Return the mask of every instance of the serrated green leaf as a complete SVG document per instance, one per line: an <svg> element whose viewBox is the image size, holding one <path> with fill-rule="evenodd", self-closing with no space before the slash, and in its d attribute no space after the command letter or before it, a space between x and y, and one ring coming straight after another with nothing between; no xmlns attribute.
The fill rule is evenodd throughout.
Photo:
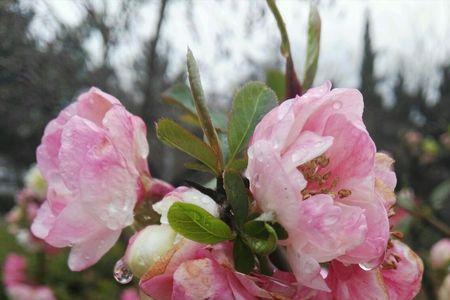
<svg viewBox="0 0 450 300"><path fill-rule="evenodd" d="M246 221L248 213L248 193L241 176L239 173L232 171L225 171L224 174L224 186L228 200L231 205L237 224L240 225Z"/></svg>
<svg viewBox="0 0 450 300"><path fill-rule="evenodd" d="M321 23L320 16L318 12L317 7L311 6L309 14L308 23L308 33L307 52L304 69L303 87L306 91L306 89L310 88L314 80L317 70L318 61L320 49Z"/></svg>
<svg viewBox="0 0 450 300"><path fill-rule="evenodd" d="M264 84L259 82L250 82L237 91L233 101L228 130L229 162L234 160L237 155L246 147L250 138L253 133L254 129L263 116L277 104L277 98L274 92Z"/></svg>
<svg viewBox="0 0 450 300"><path fill-rule="evenodd" d="M216 156L211 147L194 135L170 119L161 119L157 124L156 129L158 138L165 143L182 151L199 160L212 170L214 174L218 174L218 165Z"/></svg>
<svg viewBox="0 0 450 300"><path fill-rule="evenodd" d="M242 235L245 242L255 254L264 256L269 254L275 250L277 245L277 235L274 229L268 224L264 222L258 221L250 221L245 224L243 228L243 233Z"/></svg>
<svg viewBox="0 0 450 300"><path fill-rule="evenodd" d="M246 274L250 273L253 269L255 265L255 259L253 253L252 253L250 248L244 243L240 237L238 237L234 242L233 248L233 252L234 264L236 270L245 274Z"/></svg>
<svg viewBox="0 0 450 300"><path fill-rule="evenodd" d="M200 127L200 123L198 119L191 92L188 86L183 84L176 84L168 89L162 94L162 98L165 103L173 105L181 109L186 115L182 116L183 120ZM225 133L227 129L227 119L224 113L219 112L215 111L210 111L211 120L215 128L216 128Z"/></svg>
<svg viewBox="0 0 450 300"><path fill-rule="evenodd" d="M283 99L285 97L286 93L286 86L284 73L280 71L275 69L270 69L266 71L266 83L276 94L279 100Z"/></svg>
<svg viewBox="0 0 450 300"><path fill-rule="evenodd" d="M198 242L208 244L215 244L226 240L230 240L234 238L232 231L227 224L212 215L202 208L193 204L181 202L175 202L170 208L168 212L168 219L171 226L176 232L189 239Z"/></svg>

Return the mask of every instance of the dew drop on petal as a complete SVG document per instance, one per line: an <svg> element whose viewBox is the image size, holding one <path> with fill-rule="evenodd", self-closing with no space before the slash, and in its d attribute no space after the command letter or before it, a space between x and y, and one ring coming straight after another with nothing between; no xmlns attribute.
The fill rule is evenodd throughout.
<svg viewBox="0 0 450 300"><path fill-rule="evenodd" d="M342 102L338 101L335 101L333 104L333 108L337 110L341 108L342 108Z"/></svg>
<svg viewBox="0 0 450 300"><path fill-rule="evenodd" d="M374 269L375 267L369 264L361 263L359 265L361 269L363 269L365 271L369 271Z"/></svg>
<svg viewBox="0 0 450 300"><path fill-rule="evenodd" d="M113 274L116 281L121 284L126 284L130 282L133 278L133 275L131 271L126 264L123 259L118 260L115 265Z"/></svg>

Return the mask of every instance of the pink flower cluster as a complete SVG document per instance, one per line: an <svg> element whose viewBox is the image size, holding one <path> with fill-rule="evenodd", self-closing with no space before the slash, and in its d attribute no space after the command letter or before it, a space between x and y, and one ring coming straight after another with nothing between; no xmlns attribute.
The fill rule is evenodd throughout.
<svg viewBox="0 0 450 300"><path fill-rule="evenodd" d="M389 221L395 202L396 177L392 169L393 160L387 155L378 152L362 121L363 101L359 91L352 89L332 89L328 82L299 97L285 101L267 114L256 127L248 151L248 167L246 172L257 211L271 216L286 229L289 235L287 240L279 241L279 246L285 250L292 272L282 272L274 268L272 277L253 272L247 275L237 272L234 267L231 241L210 245L199 244L177 235L167 222L167 211L174 202L182 201L200 206L217 218L221 209L212 199L196 190L182 187L175 190L168 184L152 178L147 166L148 149L145 125L141 119L129 113L117 99L95 88L80 96L76 102L65 109L47 127L37 153L38 165L48 184L47 199L39 210L32 226L33 233L55 247L72 247L68 266L73 270L81 270L97 262L116 242L123 228L133 224L135 206L144 198L163 199L153 205L154 212L161 214L161 224L149 226L134 236L127 251L126 262L139 274L141 291L155 299L412 299L419 291L423 268L420 258L403 243L393 238Z"/></svg>
<svg viewBox="0 0 450 300"><path fill-rule="evenodd" d="M51 290L47 286L39 285L35 285L30 282L27 277L26 270L27 267L25 258L13 253L7 256L3 268L3 283L6 289L6 292L9 297L14 300L56 300Z"/></svg>
<svg viewBox="0 0 450 300"><path fill-rule="evenodd" d="M399 283L395 278L403 278L411 294L400 293L391 299L410 299L418 292L423 267L421 262L403 243L390 241L389 219L395 199L394 189L397 179L391 168L393 160L385 154L376 152L376 148L365 127L362 118L364 104L361 93L353 89L331 89L331 84L327 82L320 87L311 89L302 96L286 101L268 113L256 127L248 152L249 162L246 174L250 181L250 188L260 208L266 212L272 212L289 233L289 239L285 243L291 267L299 283L316 290L320 290L339 299L359 299L358 293L380 295L372 299L383 299L392 294ZM329 263L328 277L322 276L320 264ZM394 272L397 276L381 278L380 274ZM363 279L362 274L374 278L367 281ZM343 289L342 276L349 287ZM401 265L412 264L407 268Z"/></svg>

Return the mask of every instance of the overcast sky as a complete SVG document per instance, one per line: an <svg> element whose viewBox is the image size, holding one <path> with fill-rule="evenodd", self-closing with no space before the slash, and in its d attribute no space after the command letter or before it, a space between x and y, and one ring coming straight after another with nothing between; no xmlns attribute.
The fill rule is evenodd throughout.
<svg viewBox="0 0 450 300"><path fill-rule="evenodd" d="M436 67L445 63L450 63L450 1L379 1L319 1L319 9L322 20L322 39L318 73L315 84L319 84L326 79L338 79L338 86L354 87L358 85L364 25L367 14L371 20L373 46L377 52L376 73L385 79L383 84L378 87L387 98L399 70L403 72L411 90L420 83L426 87L430 98L436 98L435 88L439 83L440 76ZM191 48L199 61L205 90L232 96L232 89L250 74L254 65L269 64L274 54L278 54L279 36L273 17L266 12L266 16L261 18L261 11L265 9L265 1L218 1L194 0L191 18L186 12L191 2L176 0L169 2L166 18L162 32L163 44L169 45L170 53L169 69L173 76L183 67L187 45ZM130 83L133 75L132 63L141 50L142 42L154 33L159 1L148 1L134 19L132 34L124 40L113 56L113 65L119 69L125 86ZM278 5L286 22L298 71L302 73L306 39L306 24L309 7L309 2L293 0L279 0ZM34 33L47 40L53 37L54 28L48 16L48 5L63 21L73 25L81 20L82 12L73 0L24 0L25 4L36 8L37 17L33 27ZM90 51L94 63L98 60L101 47L100 38L93 36L86 46ZM118 0L108 0L110 14L117 14ZM249 21L253 21L252 32L248 31Z"/></svg>

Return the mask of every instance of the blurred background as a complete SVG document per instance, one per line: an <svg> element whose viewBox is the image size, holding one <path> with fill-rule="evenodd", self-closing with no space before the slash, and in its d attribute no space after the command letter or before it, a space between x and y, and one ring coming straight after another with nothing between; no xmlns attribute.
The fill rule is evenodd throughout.
<svg viewBox="0 0 450 300"><path fill-rule="evenodd" d="M285 64L279 52L280 38L275 22L264 1L213 0L0 0L0 211L3 216L15 206L18 191L23 187L23 176L35 159L35 152L46 124L79 94L94 85L120 99L130 111L142 117L147 124L152 175L179 185L184 178L199 179L195 173L184 168L185 157L156 141L153 122L162 116L175 116L175 112L161 101L161 97L173 84L185 82L185 52L189 45L199 61L201 75L210 106L217 111L227 112L235 90L247 80L261 80L274 87ZM436 242L449 234L450 218L450 45L450 1L316 1L322 20L321 48L315 86L329 78L335 87L353 87L362 90L365 102L365 122L379 149L393 155L398 179L398 226L405 234L405 240L425 259L426 267L423 290L418 299L436 299L445 271L429 268L429 249ZM49 265L45 282L53 288L58 299L116 299L122 288L112 280L111 266L123 252L124 245L119 245L96 267L84 272L84 281L65 267L65 252L46 259ZM309 1L279 0L278 5L287 25L297 71L301 74L306 50L306 33ZM0 263L8 252L27 253L2 220L0 226ZM30 269L39 268L38 259L30 258Z"/></svg>

